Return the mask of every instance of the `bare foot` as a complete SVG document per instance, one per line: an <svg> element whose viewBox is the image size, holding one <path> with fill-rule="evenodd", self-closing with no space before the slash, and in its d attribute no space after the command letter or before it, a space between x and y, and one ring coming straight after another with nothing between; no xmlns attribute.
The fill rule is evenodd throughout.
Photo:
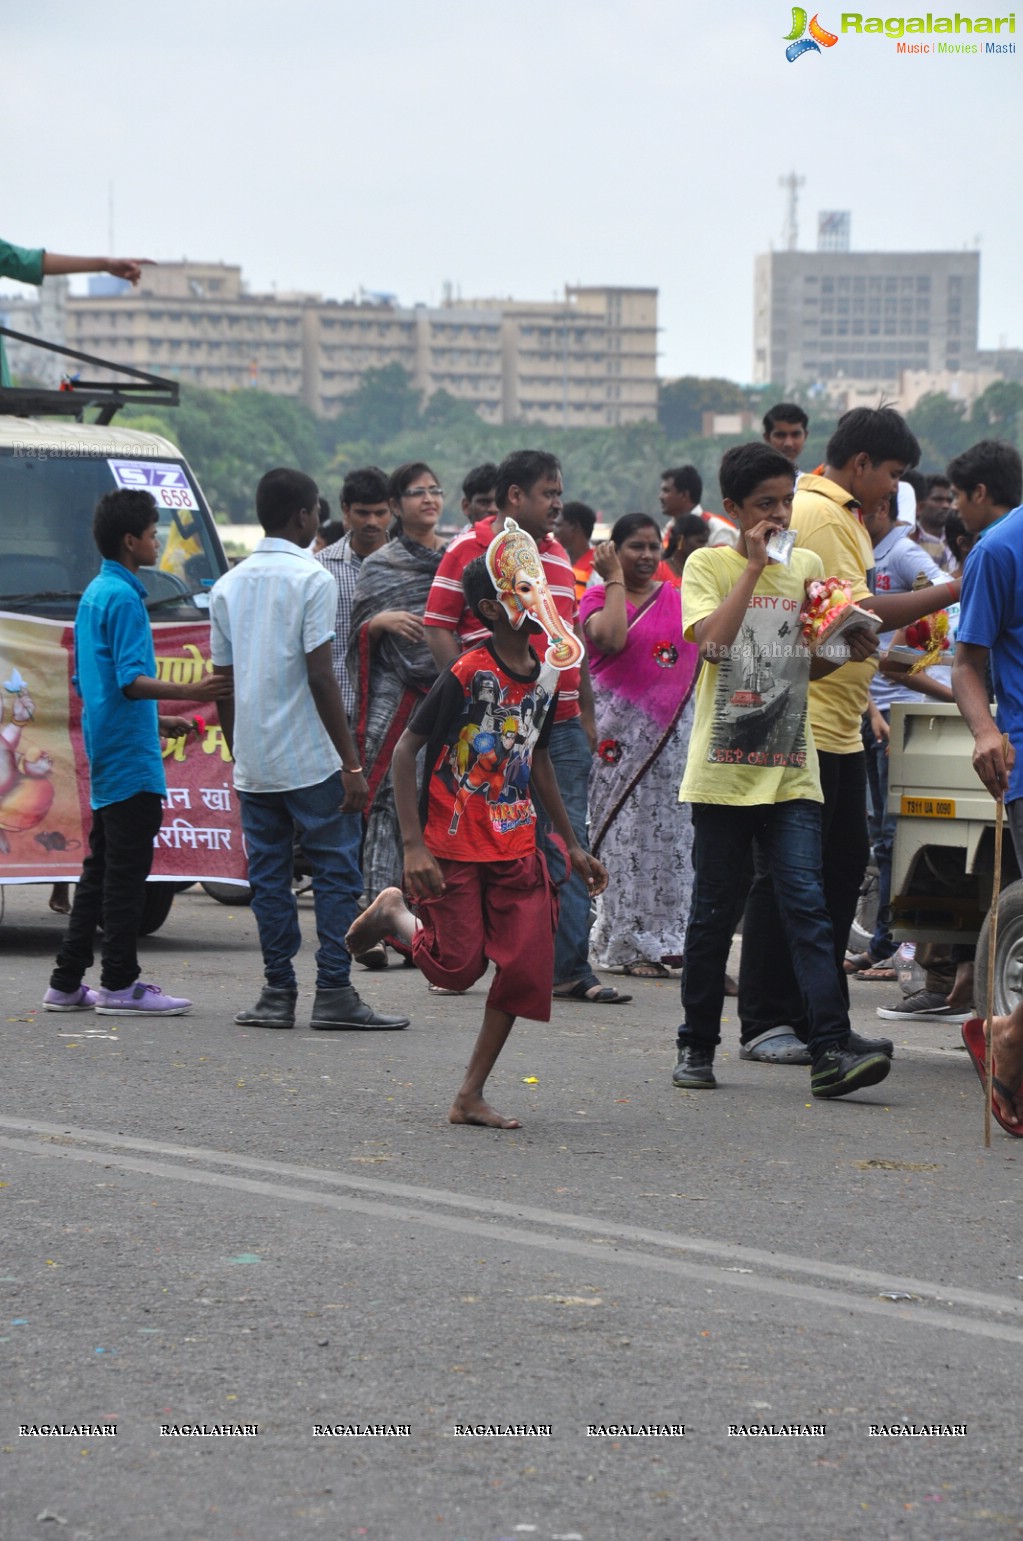
<svg viewBox="0 0 1023 1541"><path fill-rule="evenodd" d="M52 886L51 895L49 901L49 908L54 912L61 915L66 915L70 913L71 907L69 893L69 885L65 883L57 883Z"/></svg>
<svg viewBox="0 0 1023 1541"><path fill-rule="evenodd" d="M972 960L967 962L962 962L957 965L957 971L953 987L946 999L949 1006L956 1010L968 1010L972 1008L974 993L974 964Z"/></svg>
<svg viewBox="0 0 1023 1541"><path fill-rule="evenodd" d="M406 907L401 890L396 887L390 887L383 890L378 896L355 921L345 936L345 946L352 955L362 954L396 930L405 916L411 918L411 913Z"/></svg>
<svg viewBox="0 0 1023 1541"><path fill-rule="evenodd" d="M1015 1124L1023 1123L1023 1054L1023 1014L1018 1007L1011 1017L992 1017L992 1055L995 1079L992 1088L992 1097L1006 1121ZM1006 1089L1008 1095L999 1092L998 1082Z"/></svg>
<svg viewBox="0 0 1023 1541"><path fill-rule="evenodd" d="M456 1124L464 1124L503 1129L517 1129L522 1127L520 1121L503 1117L480 1096L460 1093L456 1098L449 1113L449 1122Z"/></svg>

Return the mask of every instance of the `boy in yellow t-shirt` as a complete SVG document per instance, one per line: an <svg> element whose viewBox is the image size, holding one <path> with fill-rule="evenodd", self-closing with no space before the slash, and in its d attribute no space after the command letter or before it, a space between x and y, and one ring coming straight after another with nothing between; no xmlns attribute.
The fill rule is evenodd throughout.
<svg viewBox="0 0 1023 1541"><path fill-rule="evenodd" d="M720 1034L726 963L744 865L754 841L769 864L810 1023L811 1091L816 1097L838 1097L882 1081L890 1071L888 1055L852 1034L834 960L834 944L820 880L821 790L807 708L807 683L837 667L822 659L812 660L801 634L799 615L807 580L825 576L819 556L794 550L789 566L768 556L767 541L789 525L794 494L789 460L765 443L752 443L729 450L721 461L720 482L725 510L741 531L737 546L695 551L686 564L682 593L684 636L698 645L705 660L697 689L696 712L680 799L693 805L695 885L686 939L682 997L685 1020L678 1032L678 1060L672 1082L682 1089L714 1088L713 1058ZM866 659L877 646L873 633L856 629L847 635L854 661Z"/></svg>
<svg viewBox="0 0 1023 1541"><path fill-rule="evenodd" d="M841 418L827 445L824 471L799 477L793 505L793 524L798 533L798 548L818 555L828 576L849 581L853 600L879 616L885 630L900 627L945 607L960 597L957 581L903 593L873 593L874 547L862 523L884 499L894 495L902 473L919 459L919 445L903 418L892 408L855 408ZM875 661L869 657L852 662L809 688L809 717L818 752L823 800L822 829L822 882L835 943L835 967L844 983L843 961L869 853L866 808L866 759L860 724L866 708ZM788 935L775 899L771 874L760 860L747 901L744 929L757 943L744 949L739 982L739 1010L743 1042L755 1060L804 1064L808 1028L801 1002L801 987L789 957Z"/></svg>

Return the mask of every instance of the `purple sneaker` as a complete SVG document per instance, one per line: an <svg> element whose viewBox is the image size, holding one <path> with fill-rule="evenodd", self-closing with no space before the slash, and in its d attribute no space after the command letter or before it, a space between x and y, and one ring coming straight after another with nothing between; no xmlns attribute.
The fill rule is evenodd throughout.
<svg viewBox="0 0 1023 1541"><path fill-rule="evenodd" d="M95 1010L97 1014L118 1015L122 1014L181 1015L188 1014L192 1008L192 1001L185 998L176 998L166 995L157 985L140 981L121 990L111 991L100 988L96 998Z"/></svg>
<svg viewBox="0 0 1023 1541"><path fill-rule="evenodd" d="M44 1010L56 1012L72 1012L92 1010L97 1004L97 992L82 984L74 992L63 992L51 987L47 989L42 1002Z"/></svg>

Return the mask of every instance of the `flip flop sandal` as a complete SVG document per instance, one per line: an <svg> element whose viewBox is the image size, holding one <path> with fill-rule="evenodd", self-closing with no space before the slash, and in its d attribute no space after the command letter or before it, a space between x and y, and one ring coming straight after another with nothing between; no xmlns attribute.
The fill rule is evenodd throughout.
<svg viewBox="0 0 1023 1541"><path fill-rule="evenodd" d="M661 963L647 960L637 960L623 966L622 973L627 976L642 979L663 979L671 977L669 969Z"/></svg>
<svg viewBox="0 0 1023 1541"><path fill-rule="evenodd" d="M796 1034L785 1028L781 1027L766 1031L747 1043L740 1046L740 1059L773 1064L800 1065L810 1065L811 1058L808 1048Z"/></svg>
<svg viewBox="0 0 1023 1541"><path fill-rule="evenodd" d="M875 966L870 967L856 973L855 977L867 981L878 981L891 982L897 980L898 976L897 971L894 967L886 963L880 963Z"/></svg>
<svg viewBox="0 0 1023 1541"><path fill-rule="evenodd" d="M631 994L619 992L614 986L602 986L598 980L592 977L588 980L580 980L569 990L554 989L553 1000L573 1001L585 1004L623 1004L632 1001Z"/></svg>
<svg viewBox="0 0 1023 1541"><path fill-rule="evenodd" d="M428 985L428 992L436 995L445 996L463 996L467 991L455 990L432 983Z"/></svg>
<svg viewBox="0 0 1023 1541"><path fill-rule="evenodd" d="M980 1080L982 1087L986 1089L985 1064L985 1019L973 1018L963 1023L961 1030L964 1044ZM1010 1124L1001 1114L996 1103L992 1100L992 1115L1003 1130L1013 1137L1023 1137L1023 1124ZM1003 1097L1015 1103L1017 1097L994 1073L994 1061L992 1057L993 1087Z"/></svg>

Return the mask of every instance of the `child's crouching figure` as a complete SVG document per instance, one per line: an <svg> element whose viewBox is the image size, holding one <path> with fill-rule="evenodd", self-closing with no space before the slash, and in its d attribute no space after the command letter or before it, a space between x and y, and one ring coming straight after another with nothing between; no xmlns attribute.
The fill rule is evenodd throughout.
<svg viewBox="0 0 1023 1541"><path fill-rule="evenodd" d="M437 681L399 741L392 759L393 784L404 849L404 884L415 914L397 888L385 889L349 930L345 945L360 953L391 934L411 948L414 963L432 984L462 992L495 965L481 1026L466 1073L449 1112L449 1122L503 1129L521 1128L518 1119L503 1116L486 1101L483 1090L518 1015L542 1022L550 1020L558 897L535 839L535 810L522 774L525 765L573 865L595 897L607 886L604 867L579 846L564 808L547 749L557 698L557 671L537 658L528 639L541 630L531 618L515 630L498 598L484 556L467 567L463 579L467 603L492 632L492 642L461 654ZM501 689L496 721L484 717L472 683L478 672L496 677ZM423 794L417 799L415 761L422 746L427 745ZM469 746L464 770L451 751L456 743Z"/></svg>

